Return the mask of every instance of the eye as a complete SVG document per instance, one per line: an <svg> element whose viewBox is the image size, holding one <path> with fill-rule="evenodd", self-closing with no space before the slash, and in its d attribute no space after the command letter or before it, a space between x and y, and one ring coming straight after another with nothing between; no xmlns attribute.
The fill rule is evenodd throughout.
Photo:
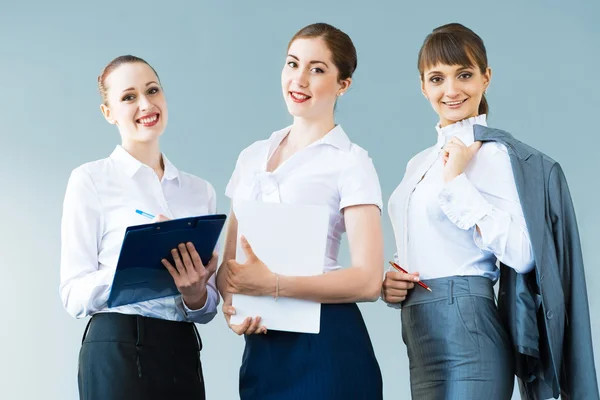
<svg viewBox="0 0 600 400"><path fill-rule="evenodd" d="M157 87L150 87L152 88L148 89L147 94L152 95L157 93L161 90Z"/></svg>
<svg viewBox="0 0 600 400"><path fill-rule="evenodd" d="M320 68L316 67L310 70L313 72L318 73L324 73L324 70Z"/></svg>
<svg viewBox="0 0 600 400"><path fill-rule="evenodd" d="M133 101L131 100L135 99L135 95L131 94L128 94L123 97L122 97L121 101L125 101L123 102L129 101Z"/></svg>
<svg viewBox="0 0 600 400"><path fill-rule="evenodd" d="M292 68L296 68L297 67L297 63L294 61L291 61L287 62L287 65Z"/></svg>
<svg viewBox="0 0 600 400"><path fill-rule="evenodd" d="M472 77L472 73L466 72L464 73L463 73L459 75L459 79L464 79L464 80L468 79Z"/></svg>
<svg viewBox="0 0 600 400"><path fill-rule="evenodd" d="M430 82L435 83L440 83L442 80L442 78L438 76L434 76L430 78Z"/></svg>

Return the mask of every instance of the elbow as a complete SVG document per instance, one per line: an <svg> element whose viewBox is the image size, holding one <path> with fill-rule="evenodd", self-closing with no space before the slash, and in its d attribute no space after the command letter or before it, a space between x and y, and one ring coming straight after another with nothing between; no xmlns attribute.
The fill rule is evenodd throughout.
<svg viewBox="0 0 600 400"><path fill-rule="evenodd" d="M84 306L74 301L70 301L70 287L66 285L61 285L59 291L61 299L63 306L69 315L70 314L73 318L80 319L86 317L88 313Z"/></svg>
<svg viewBox="0 0 600 400"><path fill-rule="evenodd" d="M362 301L367 302L373 302L377 301L380 297L382 285L382 280L378 278L377 279L371 278L368 284L364 285L364 289L362 299Z"/></svg>
<svg viewBox="0 0 600 400"><path fill-rule="evenodd" d="M522 263L516 263L510 266L516 271L516 272L520 274L524 274L528 273L534 269L535 265L534 260L532 260Z"/></svg>

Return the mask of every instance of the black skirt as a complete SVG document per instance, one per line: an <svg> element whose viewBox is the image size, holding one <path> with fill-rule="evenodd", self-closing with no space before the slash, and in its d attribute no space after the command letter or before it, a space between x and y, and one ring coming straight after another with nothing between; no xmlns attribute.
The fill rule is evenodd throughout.
<svg viewBox="0 0 600 400"><path fill-rule="evenodd" d="M115 313L99 313L92 317L85 332L79 357L79 366L78 379L80 400L99 400L206 399L200 359L201 342L193 323L170 321L133 315L127 315Z"/></svg>

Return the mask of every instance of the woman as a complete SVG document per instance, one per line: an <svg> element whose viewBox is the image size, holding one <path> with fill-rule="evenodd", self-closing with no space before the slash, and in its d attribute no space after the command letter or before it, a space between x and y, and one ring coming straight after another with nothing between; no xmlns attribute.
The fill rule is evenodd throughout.
<svg viewBox="0 0 600 400"><path fill-rule="evenodd" d="M281 79L284 98L294 122L291 126L273 133L269 139L256 142L241 152L226 192L234 204L239 200L277 201L285 203L326 205L330 212L326 256L322 275L305 277L291 276L277 276L259 259L251 256L243 266L234 261L237 243L237 222L234 206L231 212L223 263L218 272L218 286L224 299L223 311L228 322L235 311L231 305L232 294L263 295L311 300L322 303L320 334L309 334L274 331L260 325L260 316L246 319L242 325L229 325L236 334L245 334L246 345L240 373L240 395L242 399L382 399L382 379L369 336L356 302L373 301L378 297L381 287L383 244L380 223L381 194L377 175L367 152L350 141L340 126L334 123L334 107L338 98L349 89L357 62L355 46L345 33L329 25L320 23L304 27L290 41ZM337 260L340 241L345 230L348 234L352 263L351 268L342 269ZM265 173L275 185L275 194L259 182ZM242 246L249 255L252 251L250 244L243 242Z"/></svg>
<svg viewBox="0 0 600 400"><path fill-rule="evenodd" d="M125 399L204 398L204 385L199 355L201 344L194 323L207 323L213 319L219 301L213 276L218 262L215 254L206 268L199 260L198 254L191 244L182 244L172 254L176 265L163 261L172 276L181 295L152 300L111 308L106 307L125 230L128 226L148 223L147 218L137 213L136 209L157 215L157 220L215 213L216 199L214 189L207 181L179 170L160 152L159 139L167 126L168 116L167 103L157 74L147 62L135 56L121 56L110 62L97 80L102 100L101 110L106 120L118 128L122 141L108 158L82 165L72 172L65 195L62 225L61 278L60 293L65 309L76 318L92 316L84 335L79 358L79 390L81 399Z"/></svg>
<svg viewBox="0 0 600 400"><path fill-rule="evenodd" d="M474 125L486 125L486 115L489 111L485 93L492 79L483 40L471 30L459 24L450 24L435 29L425 40L419 54L418 64L423 94L438 115L437 140L435 145L418 154L409 161L404 178L390 198L389 211L395 234L399 263L413 274L392 271L387 272L383 285L383 299L390 304L402 303L402 334L408 350L412 398L417 399L511 399L514 373L512 349L506 329L502 326L494 298L493 286L499 275L498 261L522 273L532 271L534 263L530 239L517 192L507 148L500 143L474 141ZM424 280L432 292L413 286L419 279Z"/></svg>

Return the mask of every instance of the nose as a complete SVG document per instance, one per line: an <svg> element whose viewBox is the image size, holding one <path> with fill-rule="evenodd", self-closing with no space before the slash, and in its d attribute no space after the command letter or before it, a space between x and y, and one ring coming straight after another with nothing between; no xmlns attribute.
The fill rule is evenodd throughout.
<svg viewBox="0 0 600 400"><path fill-rule="evenodd" d="M451 98L456 98L459 94L458 82L456 80L452 79L447 79L445 83L446 83L445 88L445 93L446 97Z"/></svg>
<svg viewBox="0 0 600 400"><path fill-rule="evenodd" d="M306 70L298 68L294 72L292 82L298 86L304 88L308 86L308 74Z"/></svg>
<svg viewBox="0 0 600 400"><path fill-rule="evenodd" d="M144 111L149 109L152 108L152 105L147 96L143 95L142 94L139 98L139 106L140 110Z"/></svg>

